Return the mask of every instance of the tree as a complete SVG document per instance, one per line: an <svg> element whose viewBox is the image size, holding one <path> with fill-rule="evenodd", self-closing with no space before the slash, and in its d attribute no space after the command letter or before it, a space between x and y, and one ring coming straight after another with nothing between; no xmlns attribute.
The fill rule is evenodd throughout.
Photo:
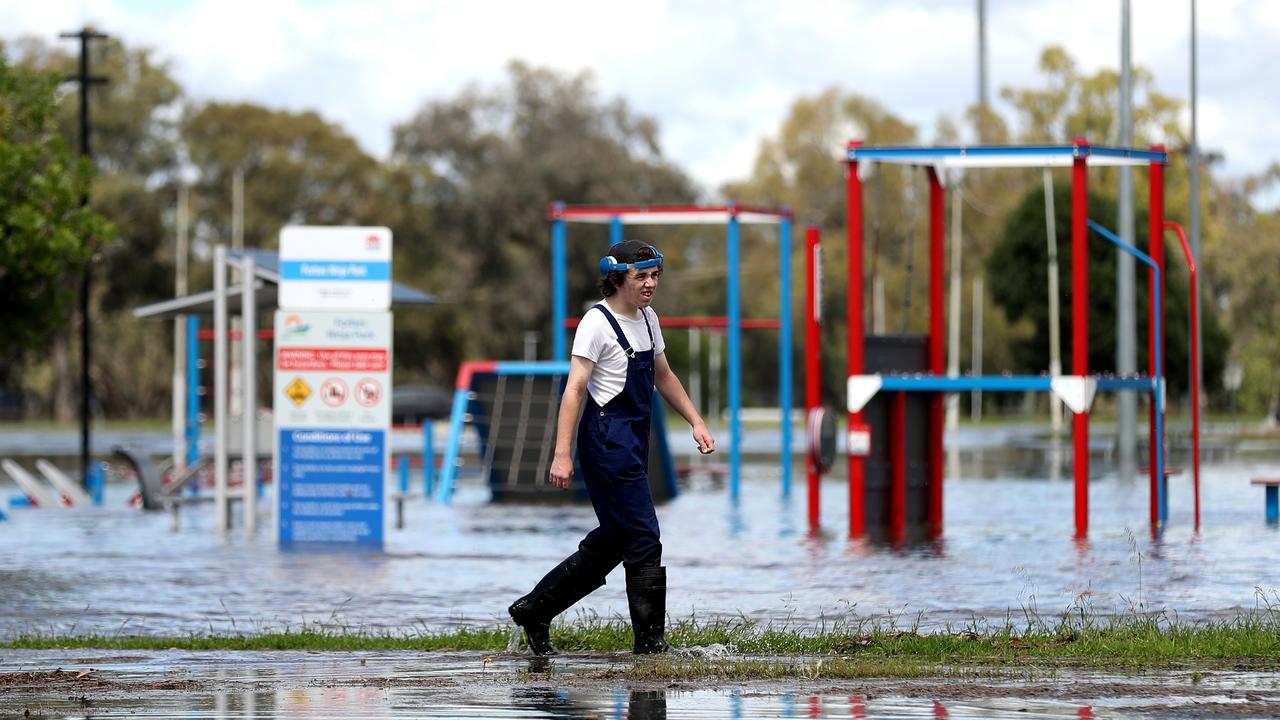
<svg viewBox="0 0 1280 720"><path fill-rule="evenodd" d="M129 312L136 305L169 297L174 287L173 211L179 163L176 117L183 96L166 63L157 59L150 48L127 47L121 39L113 38L91 45L93 71L110 82L94 87L90 95L95 174L89 191L91 206L117 229L113 239L100 247L92 267L94 292L90 300L92 317L100 329L90 372L102 411L113 416L152 417L168 406L168 355L156 353L156 347L169 347L164 338L168 328L135 321ZM71 417L75 348L65 333L56 333L47 347L33 351L19 374L31 408L37 410L49 399L56 419ZM75 73L76 57L63 45L51 45L37 38L23 38L13 44L10 54L17 66L62 77ZM65 94L56 111L62 137L71 145L79 142L79 104L74 94ZM52 359L52 373L43 368Z"/></svg>
<svg viewBox="0 0 1280 720"><path fill-rule="evenodd" d="M398 360L429 368L437 381L446 381L459 361L469 358L520 356L525 331L540 332L546 356L551 306L548 204L556 199L571 203L688 203L697 195L687 176L663 157L658 142L658 125L653 119L635 114L622 99L601 100L590 73L569 75L512 61L504 83L490 88L471 86L454 98L427 103L411 118L396 127L388 186L395 194L411 244L397 241L398 264L409 265L410 277L438 295L441 301L422 322L433 343L417 342L397 347ZM597 296L590 270L607 246L603 229L578 228L569 236L569 307Z"/></svg>
<svg viewBox="0 0 1280 720"><path fill-rule="evenodd" d="M110 238L112 230L106 220L80 202L87 191L93 171L89 163L73 156L57 128L57 76L35 73L11 65L0 52L0 319L5 329L5 341L0 347L0 368L6 366L26 350L42 346L55 331L66 324L79 273L97 245Z"/></svg>
<svg viewBox="0 0 1280 720"><path fill-rule="evenodd" d="M313 112L278 111L251 104L213 102L188 109L182 123L182 137L191 162L198 170L195 213L199 219L195 231L200 243L230 243L232 235L232 190L234 173L242 171L244 184L243 230L246 246L274 248L280 229L287 224L343 225L376 222L374 210L376 163L347 132Z"/></svg>
<svg viewBox="0 0 1280 720"><path fill-rule="evenodd" d="M1202 306L1206 313L1221 312L1232 334L1231 358L1244 370L1240 396L1240 407L1247 412L1274 414L1280 401L1280 335L1280 286L1275 282L1280 273L1280 244L1274 240L1280 236L1280 209L1258 210L1253 198L1273 196L1280 183L1280 164L1272 164L1266 171L1240 181L1210 186L1205 198L1207 212L1201 210L1216 242L1202 246ZM1218 382L1220 375L1211 373L1206 361L1205 384Z"/></svg>

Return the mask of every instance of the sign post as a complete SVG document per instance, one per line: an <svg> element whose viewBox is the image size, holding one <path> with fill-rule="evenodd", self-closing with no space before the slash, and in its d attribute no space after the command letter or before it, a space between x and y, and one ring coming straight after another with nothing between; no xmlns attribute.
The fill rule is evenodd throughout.
<svg viewBox="0 0 1280 720"><path fill-rule="evenodd" d="M390 307L390 231L385 228L335 227L288 227L281 233L280 311L276 313L274 407L275 423L275 476L278 480L277 519L279 544L352 543L380 545L383 541L385 487L389 463L390 396L393 322Z"/></svg>

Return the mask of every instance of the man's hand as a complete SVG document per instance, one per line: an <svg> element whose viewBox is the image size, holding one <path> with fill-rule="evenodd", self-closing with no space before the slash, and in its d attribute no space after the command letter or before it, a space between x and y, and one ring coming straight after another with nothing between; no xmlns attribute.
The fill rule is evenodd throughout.
<svg viewBox="0 0 1280 720"><path fill-rule="evenodd" d="M705 455L715 452L715 440L711 434L703 423L698 423L693 426L692 433L700 453Z"/></svg>
<svg viewBox="0 0 1280 720"><path fill-rule="evenodd" d="M551 484L562 489L567 490L572 479L573 473L573 468L572 459L567 456L563 457L556 455L551 466L549 480Z"/></svg>

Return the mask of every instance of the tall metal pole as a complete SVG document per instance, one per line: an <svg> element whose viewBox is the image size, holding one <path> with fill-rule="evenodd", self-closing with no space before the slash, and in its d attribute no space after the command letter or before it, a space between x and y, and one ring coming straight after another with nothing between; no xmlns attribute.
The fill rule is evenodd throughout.
<svg viewBox="0 0 1280 720"><path fill-rule="evenodd" d="M227 343L228 327L226 247L220 244L214 247L213 279L214 291L214 386L214 413L216 425L214 462L215 474L215 512L217 529L221 532L229 528L230 516L228 510L228 455L229 419L227 409Z"/></svg>
<svg viewBox="0 0 1280 720"><path fill-rule="evenodd" d="M1136 302L1134 257L1117 247L1116 356L1116 369L1122 376L1136 373ZM1132 115L1131 30L1131 15L1130 0L1121 0L1121 66L1119 94L1119 144L1125 148L1133 145ZM1120 392L1117 399L1118 451L1119 474L1121 478L1133 478L1136 472L1135 449L1136 444L1137 400L1135 393ZM1127 166L1118 167L1119 195L1117 224L1120 237L1129 246L1134 246L1134 206L1132 169Z"/></svg>
<svg viewBox="0 0 1280 720"><path fill-rule="evenodd" d="M1191 250L1195 264L1200 267L1200 166L1197 117L1198 113L1198 77L1197 52L1196 0L1191 0L1190 47L1191 51L1190 128L1189 171L1191 203L1189 221ZM1198 324L1196 330L1196 371L1191 380L1196 388L1203 388L1202 336ZM1195 280L1194 295L1198 304L1200 295L1199 277Z"/></svg>
<svg viewBox="0 0 1280 720"><path fill-rule="evenodd" d="M1043 171L1043 179L1045 200L1048 286L1049 324L1050 375L1055 377L1062 374L1060 324L1060 302L1058 256L1058 246L1056 232L1056 218L1052 172L1047 166ZM1052 433L1056 436L1063 430L1062 403L1055 395L1049 394Z"/></svg>
<svg viewBox="0 0 1280 720"><path fill-rule="evenodd" d="M952 257L949 291L948 336L948 354L947 377L958 377L960 366L960 334L962 263L961 235L962 227L962 200L958 178L953 186L952 202L951 231ZM946 398L946 418L945 427L949 432L958 428L959 393L947 393Z"/></svg>
<svg viewBox="0 0 1280 720"><path fill-rule="evenodd" d="M84 265L81 280L80 305L81 374L80 381L80 463L82 484L88 487L91 444L90 413L92 390L90 383L91 349L91 330L90 301L93 258L92 252ZM79 90L80 153L83 158L90 158L89 90L91 85L107 83L106 77L95 77L90 74L89 52L91 41L105 39L107 35L91 31L87 27L76 33L61 33L60 38L80 40L79 70L76 75L69 76L64 80L77 82ZM81 207L87 206L89 202L87 187L80 200Z"/></svg>
<svg viewBox="0 0 1280 720"><path fill-rule="evenodd" d="M984 297L984 278L980 273L974 276L972 283L971 326L971 373L979 377L982 373L983 319ZM971 419L976 422L982 419L982 391L974 390L971 394Z"/></svg>
<svg viewBox="0 0 1280 720"><path fill-rule="evenodd" d="M981 107L986 108L988 104L987 63L986 30L986 0L977 0L978 32L978 100Z"/></svg>

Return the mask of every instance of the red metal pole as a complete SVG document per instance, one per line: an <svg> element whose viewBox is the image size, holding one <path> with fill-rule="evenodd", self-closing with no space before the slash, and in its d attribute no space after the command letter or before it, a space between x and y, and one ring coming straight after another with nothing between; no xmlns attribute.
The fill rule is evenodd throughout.
<svg viewBox="0 0 1280 720"><path fill-rule="evenodd" d="M1087 170L1086 158L1088 142L1080 137L1072 141L1079 151L1073 161L1072 190L1072 373L1078 376L1088 375L1088 323ZM1073 414L1074 471L1075 493L1075 537L1082 539L1088 535L1088 413L1082 412Z"/></svg>
<svg viewBox="0 0 1280 720"><path fill-rule="evenodd" d="M1164 274L1163 243L1164 216L1164 165L1152 162L1149 167L1149 253L1153 262L1159 269L1162 281ZM1155 331L1155 318L1159 317L1163 326L1165 317L1161 301L1162 294L1157 286L1155 269L1149 271L1149 371L1153 378L1163 379L1163 363L1157 364L1156 348L1164 349L1163 327L1158 338ZM1157 467L1156 454L1164 438L1156 435L1156 399L1153 395L1149 411L1149 455L1150 477L1150 517L1152 528L1160 527L1160 519L1158 483L1165 482Z"/></svg>
<svg viewBox="0 0 1280 720"><path fill-rule="evenodd" d="M889 511L890 541L894 544L901 543L905 535L906 513L906 467L905 438L906 392L898 391L891 395L888 426L890 449L889 457L890 473Z"/></svg>
<svg viewBox="0 0 1280 720"><path fill-rule="evenodd" d="M1179 238L1189 269L1190 291L1191 372L1193 457L1194 526L1197 531L1200 525L1200 444L1199 421L1198 344L1197 337L1198 321L1197 270L1191 250L1183 230L1179 224L1166 220L1163 224L1165 228L1174 230Z"/></svg>
<svg viewBox="0 0 1280 720"><path fill-rule="evenodd" d="M846 167L847 235L848 274L847 289L847 374L851 376L863 374L863 352L864 336L863 313L863 194L857 161L849 161ZM864 459L849 452L848 459L849 493L849 538L861 538L864 532L863 498L864 480ZM847 414L849 430L862 425L863 418L861 411ZM862 144L852 140L848 147L855 148Z"/></svg>
<svg viewBox="0 0 1280 720"><path fill-rule="evenodd" d="M929 361L930 374L937 376L944 375L944 293L944 233L945 227L944 190L935 169L930 168L928 173L930 192L930 301ZM935 393L930 396L929 415L929 452L930 460L928 521L930 538L938 537L941 533L943 514L943 476L944 393Z"/></svg>
<svg viewBox="0 0 1280 720"><path fill-rule="evenodd" d="M806 418L812 421L814 412L820 405L820 281L821 275L820 232L817 226L811 225L806 228L806 344L805 396ZM809 427L809 440L811 447L807 454L808 516L810 530L817 530L820 526L820 488L821 474L812 445L816 428Z"/></svg>

